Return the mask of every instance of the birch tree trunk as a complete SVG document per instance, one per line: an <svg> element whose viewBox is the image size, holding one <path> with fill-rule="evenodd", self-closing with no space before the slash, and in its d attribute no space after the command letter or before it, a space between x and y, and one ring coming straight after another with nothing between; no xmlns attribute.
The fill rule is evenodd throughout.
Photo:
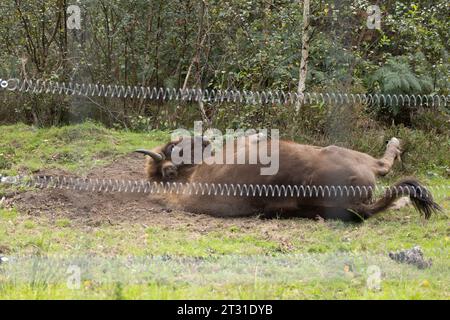
<svg viewBox="0 0 450 320"><path fill-rule="evenodd" d="M309 32L310 24L309 26L310 4L310 0L303 0L303 16L302 39L301 60L300 64L299 79L297 92L299 96L299 100L297 101L296 108L297 113L303 104L304 100L305 85L306 81L307 73L307 68L309 53L309 46L310 36Z"/></svg>
<svg viewBox="0 0 450 320"><path fill-rule="evenodd" d="M197 40L195 53L187 72L183 86L183 91L185 90L188 84L188 81L194 66L196 69L196 84L197 88L201 89L201 55L204 43L206 39L208 31L205 31L204 22L205 15L206 11L206 6L207 4L205 0L201 0L201 9L199 15L199 25L197 35ZM202 99L200 98L198 102L199 107L204 124L205 123L209 125L210 121L206 113Z"/></svg>

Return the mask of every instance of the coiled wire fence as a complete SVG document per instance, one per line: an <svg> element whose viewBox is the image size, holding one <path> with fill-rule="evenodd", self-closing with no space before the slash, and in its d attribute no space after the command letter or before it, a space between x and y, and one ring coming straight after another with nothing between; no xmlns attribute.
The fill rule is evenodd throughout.
<svg viewBox="0 0 450 320"><path fill-rule="evenodd" d="M294 105L300 102L306 104L315 104L320 103L336 105L353 103L372 104L406 105L412 107L418 106L439 107L447 107L450 103L450 95L422 95L388 94L376 93L372 94L358 93L326 93L308 92L301 94L276 90L258 91L234 90L199 89L191 88L171 88L117 85L65 82L60 82L42 79L32 80L23 80L15 78L5 79L0 79L0 88L11 91L38 94L57 94L71 96L100 97L142 99L165 102L174 101L224 103Z"/></svg>
<svg viewBox="0 0 450 320"><path fill-rule="evenodd" d="M413 196L428 197L432 193L440 193L447 194L450 190L450 185L441 185L424 187L404 186L380 186L328 185L284 185L237 183L180 182L163 182L143 180L95 179L64 176L0 176L0 184L21 186L42 189L53 189L70 190L82 192L121 193L167 194L206 196L251 197L265 197L330 198L339 198L346 197L367 199L373 195L387 192L391 196Z"/></svg>

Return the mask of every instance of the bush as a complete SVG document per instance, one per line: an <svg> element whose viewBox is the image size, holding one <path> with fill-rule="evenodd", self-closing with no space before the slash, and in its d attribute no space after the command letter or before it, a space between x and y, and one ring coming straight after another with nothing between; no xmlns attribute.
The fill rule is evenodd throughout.
<svg viewBox="0 0 450 320"><path fill-rule="evenodd" d="M386 64L379 68L369 79L369 92L374 93L380 93L396 95L427 94L431 93L433 86L431 78L427 76L422 76L415 73L412 69L406 57L398 56L387 60ZM410 103L399 101L375 102L370 106L380 118L391 121L392 119L399 123L411 124L412 115L418 111L419 107L408 104Z"/></svg>

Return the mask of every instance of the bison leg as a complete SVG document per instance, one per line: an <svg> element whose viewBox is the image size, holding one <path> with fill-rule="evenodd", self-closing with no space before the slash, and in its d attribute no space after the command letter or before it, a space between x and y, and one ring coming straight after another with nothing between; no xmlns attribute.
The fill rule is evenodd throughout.
<svg viewBox="0 0 450 320"><path fill-rule="evenodd" d="M381 158L376 161L375 170L376 175L383 176L390 172L393 166L396 158L401 161L400 157L402 152L400 143L401 144L400 140L396 138L392 138L388 143L385 153L382 158Z"/></svg>

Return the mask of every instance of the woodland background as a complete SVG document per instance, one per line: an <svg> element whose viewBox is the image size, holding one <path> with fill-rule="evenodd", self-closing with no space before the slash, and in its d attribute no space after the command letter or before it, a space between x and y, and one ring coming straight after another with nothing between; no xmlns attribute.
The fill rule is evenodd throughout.
<svg viewBox="0 0 450 320"><path fill-rule="evenodd" d="M296 91L299 79L303 13L303 2L288 0L203 0L109 0L72 2L65 0L34 1L8 0L0 3L0 78L15 77L26 79L44 78L57 81L184 88ZM312 0L309 19L310 41L306 92L326 92L448 95L450 91L449 72L449 29L450 6L443 0L412 1L407 0L371 1L364 0L320 1ZM207 122L218 127L279 127L325 134L343 130L341 126L349 127L400 124L416 129L448 131L450 109L446 107L438 107L379 104L375 105L346 105L338 107L319 104L305 106L297 115L290 107L275 105L204 104ZM2 91L0 95L0 123L22 122L40 127L75 123L90 119L108 126L133 130L166 129L192 125L193 121L203 118L196 103L167 103L138 100L101 98L91 99L53 95L34 95ZM382 9L381 30L367 29L367 6L376 4ZM75 4L81 7L81 30L67 30L67 6Z"/></svg>

